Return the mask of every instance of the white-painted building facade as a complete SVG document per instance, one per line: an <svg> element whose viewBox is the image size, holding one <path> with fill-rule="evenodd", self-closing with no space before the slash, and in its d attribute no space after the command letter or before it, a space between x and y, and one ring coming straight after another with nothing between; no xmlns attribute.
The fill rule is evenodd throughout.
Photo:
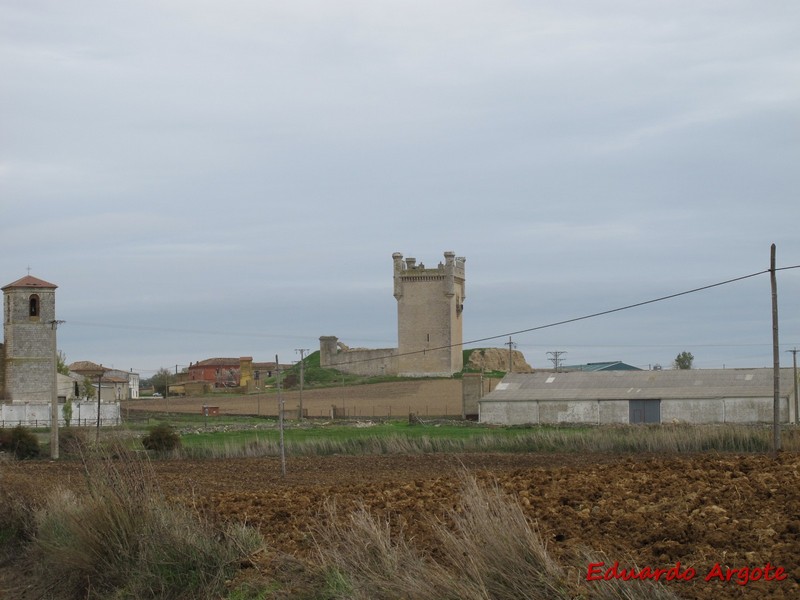
<svg viewBox="0 0 800 600"><path fill-rule="evenodd" d="M764 423L773 421L774 407L774 370L761 369L675 370L589 372L539 372L528 374L509 374L488 394L479 400L479 418L480 422L505 425L526 424L563 424L704 423ZM796 424L798 415L794 393L795 383L792 369L780 369L779 402L780 422Z"/></svg>

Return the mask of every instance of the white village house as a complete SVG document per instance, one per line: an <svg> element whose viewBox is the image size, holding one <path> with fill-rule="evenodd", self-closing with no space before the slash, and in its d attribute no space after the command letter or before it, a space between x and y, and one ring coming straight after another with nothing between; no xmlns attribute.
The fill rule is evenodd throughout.
<svg viewBox="0 0 800 600"><path fill-rule="evenodd" d="M754 369L711 369L587 372L559 372L511 373L505 376L495 389L479 400L479 420L484 423L508 425L573 423L581 424L686 423L759 423L773 421L774 392L773 388L774 372L771 368ZM784 423L796 423L798 418L795 402L793 369L781 369L779 398L780 420Z"/></svg>

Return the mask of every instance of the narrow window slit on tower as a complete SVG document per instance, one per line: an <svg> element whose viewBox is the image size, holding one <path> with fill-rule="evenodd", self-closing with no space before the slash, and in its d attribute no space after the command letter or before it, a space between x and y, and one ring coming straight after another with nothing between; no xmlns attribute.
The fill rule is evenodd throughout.
<svg viewBox="0 0 800 600"><path fill-rule="evenodd" d="M39 296L35 294L30 296L29 303L29 315L32 317L39 317Z"/></svg>

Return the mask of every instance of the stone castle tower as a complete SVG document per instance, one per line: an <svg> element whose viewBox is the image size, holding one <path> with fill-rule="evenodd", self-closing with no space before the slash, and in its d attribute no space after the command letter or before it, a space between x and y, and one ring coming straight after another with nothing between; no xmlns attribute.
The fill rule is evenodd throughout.
<svg viewBox="0 0 800 600"><path fill-rule="evenodd" d="M57 286L29 275L1 288L4 295L4 344L0 349L0 398L12 402L48 403L52 401L54 394L56 360L55 291Z"/></svg>
<svg viewBox="0 0 800 600"><path fill-rule="evenodd" d="M417 264L415 258L405 258L397 252L392 255L394 264L394 295L397 301L398 336L397 365L398 374L402 376L449 376L463 369L463 339L462 314L465 297L465 258L456 256L453 251L443 253L445 261L432 268L427 268L421 263Z"/></svg>

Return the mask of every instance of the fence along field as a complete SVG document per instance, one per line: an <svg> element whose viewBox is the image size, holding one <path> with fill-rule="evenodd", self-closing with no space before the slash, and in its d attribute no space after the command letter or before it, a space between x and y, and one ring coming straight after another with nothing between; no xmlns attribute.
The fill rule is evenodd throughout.
<svg viewBox="0 0 800 600"><path fill-rule="evenodd" d="M461 416L462 398L461 381L456 379L436 379L432 380L416 380L311 389L305 389L302 394L303 407L308 418L331 418L333 405L337 410L337 415L343 418L407 418L410 412L423 417L457 417ZM274 416L278 415L278 395L272 390L266 393L241 396L218 395L200 397L144 399L123 403L122 411L131 410L201 414L204 405L218 406L221 414ZM297 390L281 392L286 412L299 410L301 392ZM491 381L493 387L497 382Z"/></svg>

